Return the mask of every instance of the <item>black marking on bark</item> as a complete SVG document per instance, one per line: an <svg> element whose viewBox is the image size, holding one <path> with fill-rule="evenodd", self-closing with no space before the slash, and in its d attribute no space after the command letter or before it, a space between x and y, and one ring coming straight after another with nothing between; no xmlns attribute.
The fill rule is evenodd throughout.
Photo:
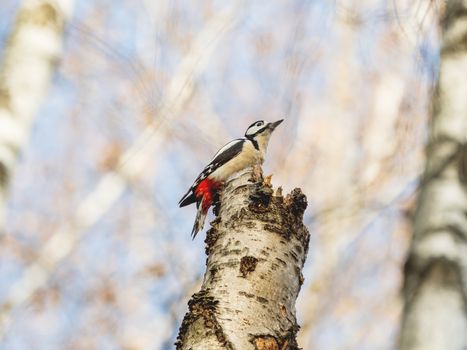
<svg viewBox="0 0 467 350"><path fill-rule="evenodd" d="M242 207L240 210L231 215L229 219L228 220L229 226L232 228L236 226L240 221L242 219L246 217L247 215L248 214L246 209Z"/></svg>
<svg viewBox="0 0 467 350"><path fill-rule="evenodd" d="M277 225L265 224L264 227L265 230L272 232L274 232L282 236L286 236L287 234L287 232L284 232L283 228L282 227Z"/></svg>
<svg viewBox="0 0 467 350"><path fill-rule="evenodd" d="M240 193L243 192L248 189L251 185L247 184L246 184L238 186L234 190L233 188L232 195L235 195Z"/></svg>
<svg viewBox="0 0 467 350"><path fill-rule="evenodd" d="M8 184L9 174L8 169L4 163L2 162L0 162L0 184L2 187L6 187L7 182Z"/></svg>
<svg viewBox="0 0 467 350"><path fill-rule="evenodd" d="M218 272L219 268L217 266L213 266L209 271L210 275L210 280L212 281L218 276L216 276Z"/></svg>
<svg viewBox="0 0 467 350"><path fill-rule="evenodd" d="M461 224L453 223L444 225L434 226L422 231L419 231L420 237L424 237L426 239L428 236L440 234L444 234L451 235L456 244L467 243L467 232ZM462 213L467 217L467 212Z"/></svg>
<svg viewBox="0 0 467 350"><path fill-rule="evenodd" d="M247 221L245 224L246 227L250 229L256 228L256 223L251 221Z"/></svg>
<svg viewBox="0 0 467 350"><path fill-rule="evenodd" d="M460 23L467 14L467 10L464 5L462 1L452 1L447 3L446 9L443 11L444 15L441 21L443 31L447 31L454 26L456 22ZM441 55L447 57L458 54L463 51L467 50L467 39L465 35L449 35L450 40L444 40L443 44L441 48ZM436 110L434 115L437 115Z"/></svg>
<svg viewBox="0 0 467 350"><path fill-rule="evenodd" d="M459 150L458 161L458 174L460 182L464 184L464 186L467 182L467 147L466 145L462 145Z"/></svg>
<svg viewBox="0 0 467 350"><path fill-rule="evenodd" d="M223 267L234 268L238 266L238 260L236 259L231 259L227 262L219 264L219 266Z"/></svg>
<svg viewBox="0 0 467 350"><path fill-rule="evenodd" d="M226 251L225 250L225 254L228 255L239 255L243 252L242 251L241 249L234 249Z"/></svg>
<svg viewBox="0 0 467 350"><path fill-rule="evenodd" d="M462 290L462 273L457 262L454 260L444 257L440 257L429 259L421 259L411 255L404 266L404 286L403 288L407 305L411 306L412 304L411 300L416 298L416 294L420 293L425 283L435 283L439 285L443 285L444 288L449 288L460 291ZM465 300L465 304L467 305L467 300ZM408 312L407 308L404 312Z"/></svg>
<svg viewBox="0 0 467 350"><path fill-rule="evenodd" d="M271 254L267 252L267 251L263 249L259 252L262 254L266 256L267 257Z"/></svg>
<svg viewBox="0 0 467 350"><path fill-rule="evenodd" d="M256 296L253 294L242 291L239 291L238 294L244 296L248 298L253 298Z"/></svg>
<svg viewBox="0 0 467 350"><path fill-rule="evenodd" d="M282 316L283 317L287 317L287 309L285 305L281 303L279 303L279 309Z"/></svg>
<svg viewBox="0 0 467 350"><path fill-rule="evenodd" d="M220 189L214 194L213 203L213 214L217 217L218 217L220 210L221 204L220 199L220 195L221 189Z"/></svg>
<svg viewBox="0 0 467 350"><path fill-rule="evenodd" d="M276 256L276 260L283 266L286 267L287 265L285 261L277 257Z"/></svg>
<svg viewBox="0 0 467 350"><path fill-rule="evenodd" d="M259 296L258 297L257 295L256 300L259 302L263 304L268 304L269 302L266 298Z"/></svg>
<svg viewBox="0 0 467 350"><path fill-rule="evenodd" d="M245 256L241 258L240 263L240 272L243 278L246 278L247 275L255 270L257 265L258 259L252 256Z"/></svg>
<svg viewBox="0 0 467 350"><path fill-rule="evenodd" d="M291 253L290 253L292 258L293 258L296 263L300 262L299 261L299 260L295 252L291 251Z"/></svg>
<svg viewBox="0 0 467 350"><path fill-rule="evenodd" d="M302 253L302 247L299 245L295 245L294 248L300 253Z"/></svg>
<svg viewBox="0 0 467 350"><path fill-rule="evenodd" d="M203 319L206 330L215 335L220 344L229 350L234 350L232 345L225 337L223 330L216 317L216 311L218 303L210 294L210 290L202 290L199 292L194 294L188 303L189 311L185 316L182 322L175 346L176 346L176 350L181 350L183 345L185 342L188 335L189 327L200 318Z"/></svg>
<svg viewBox="0 0 467 350"><path fill-rule="evenodd" d="M205 241L205 252L208 257L210 253L213 246L217 241L219 237L219 232L217 228L217 225L213 225L213 223L211 223L212 227L207 231Z"/></svg>

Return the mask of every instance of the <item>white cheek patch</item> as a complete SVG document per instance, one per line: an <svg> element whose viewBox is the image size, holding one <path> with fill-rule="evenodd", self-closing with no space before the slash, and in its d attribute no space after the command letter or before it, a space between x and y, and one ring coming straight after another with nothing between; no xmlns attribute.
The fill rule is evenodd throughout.
<svg viewBox="0 0 467 350"><path fill-rule="evenodd" d="M256 134L265 129L266 129L266 126L263 124L259 126L254 125L247 130L246 134L247 136L251 136Z"/></svg>

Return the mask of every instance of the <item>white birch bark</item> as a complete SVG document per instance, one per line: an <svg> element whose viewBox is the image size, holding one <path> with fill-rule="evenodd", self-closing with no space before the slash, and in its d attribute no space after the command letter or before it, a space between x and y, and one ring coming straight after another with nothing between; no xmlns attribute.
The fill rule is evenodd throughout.
<svg viewBox="0 0 467 350"><path fill-rule="evenodd" d="M414 235L409 257L405 269L405 309L400 342L400 350L465 350L467 346L467 143L467 1L448 1L443 28L440 74L436 94L434 98L434 111L427 151L427 163L414 220Z"/></svg>
<svg viewBox="0 0 467 350"><path fill-rule="evenodd" d="M6 48L0 70L0 229L3 228L5 199L8 183L14 168L19 153L27 140L32 121L46 93L51 80L55 65L62 51L63 32L65 22L71 14L72 0L24 0L19 10L10 36L6 44Z"/></svg>
<svg viewBox="0 0 467 350"><path fill-rule="evenodd" d="M177 350L188 349L274 350L297 349L296 334L299 328L296 321L295 302L303 282L302 269L308 250L309 234L302 222L304 211L307 205L306 198L299 189L295 189L291 194L283 198L280 190L274 195L271 187L256 175L256 182L251 181L253 173L250 168L233 176L227 183L221 194L218 214L206 236L207 265L201 291L194 294L189 303L189 310L182 323L176 345Z"/></svg>

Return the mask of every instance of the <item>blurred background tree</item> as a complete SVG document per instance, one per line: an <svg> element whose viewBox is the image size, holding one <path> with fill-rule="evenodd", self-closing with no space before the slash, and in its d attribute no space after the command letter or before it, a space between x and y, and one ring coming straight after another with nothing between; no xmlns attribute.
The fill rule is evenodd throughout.
<svg viewBox="0 0 467 350"><path fill-rule="evenodd" d="M45 94L52 77L54 66L59 57L62 50L62 39L65 21L69 17L72 4L70 0L61 0L59 1L23 1L22 6L18 9L15 21L8 38L5 42L0 74L0 197L0 229L3 229L4 207L8 183L13 171L18 156L27 141L30 127Z"/></svg>
<svg viewBox="0 0 467 350"><path fill-rule="evenodd" d="M462 350L467 348L467 219L467 198L466 194L467 154L467 80L467 1L448 1L442 20L442 39L439 75L436 91L433 100L433 116L431 120L429 138L427 146L427 162L421 182L414 221L413 236L409 257L405 266L405 281L404 285L405 309L401 335L401 349L406 350L420 349L427 350Z"/></svg>
<svg viewBox="0 0 467 350"><path fill-rule="evenodd" d="M133 1L85 0L75 3L73 15L65 29L64 50L10 184L4 233L0 238L0 349L171 349L189 297L198 288L205 261L202 234L193 243L189 235L194 216L193 210L177 208L178 199L213 153L228 140L242 135L246 126L257 119L286 119L270 146L264 172L274 174L273 182L288 191L300 186L311 202L305 220L312 234L303 288L298 301L299 343L304 349L393 349L398 342L402 305L400 294L403 277L402 268L411 238L411 215L423 165L431 94L437 73L439 49L438 22L443 3L431 1L256 1ZM8 42L21 4L19 0L0 1L0 54L7 55Z"/></svg>

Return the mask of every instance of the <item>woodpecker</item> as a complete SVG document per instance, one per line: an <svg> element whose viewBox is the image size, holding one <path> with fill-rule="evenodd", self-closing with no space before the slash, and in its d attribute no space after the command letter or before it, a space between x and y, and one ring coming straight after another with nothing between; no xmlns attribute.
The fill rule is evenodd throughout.
<svg viewBox="0 0 467 350"><path fill-rule="evenodd" d="M192 232L193 239L203 227L207 213L215 198L227 178L238 171L257 164L259 165L263 163L269 140L272 133L275 129L284 119L269 123L259 120L249 126L245 133L245 137L232 140L224 146L214 155L213 159L203 170L196 179L193 184L179 202L179 206L183 207L196 202L197 209L197 213Z"/></svg>

